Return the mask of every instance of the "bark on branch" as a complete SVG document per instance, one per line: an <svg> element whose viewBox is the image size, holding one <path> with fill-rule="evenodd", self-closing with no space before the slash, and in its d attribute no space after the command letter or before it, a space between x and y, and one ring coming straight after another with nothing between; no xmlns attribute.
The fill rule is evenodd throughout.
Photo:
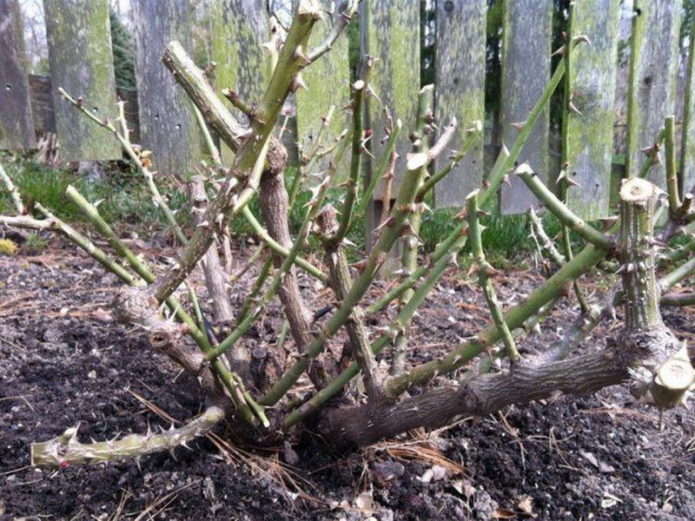
<svg viewBox="0 0 695 521"><path fill-rule="evenodd" d="M449 386L430 390L418 396L405 399L394 405L380 407L369 404L349 409L339 409L329 412L322 425L325 438L335 442L341 448L367 445L418 427L436 428L450 423L457 415L486 415L512 404L520 404L549 397L559 391L570 394L588 393L628 380L626 360L610 356L610 353L597 353L582 357L530 367L517 366L510 373L480 376L459 387Z"/></svg>
<svg viewBox="0 0 695 521"><path fill-rule="evenodd" d="M96 464L104 462L122 460L171 449L191 441L210 432L225 416L224 410L216 406L211 406L205 412L182 427L163 430L158 433L149 430L146 434L134 434L118 439L102 442L83 444L77 440L78 427L67 428L63 434L45 442L31 444L31 465L36 466L53 466L64 467L75 464Z"/></svg>

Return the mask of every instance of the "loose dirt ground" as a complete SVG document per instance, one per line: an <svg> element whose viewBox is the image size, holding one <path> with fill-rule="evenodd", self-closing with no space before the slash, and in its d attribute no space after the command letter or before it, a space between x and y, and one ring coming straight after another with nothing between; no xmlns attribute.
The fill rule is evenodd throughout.
<svg viewBox="0 0 695 521"><path fill-rule="evenodd" d="M81 440L101 440L168 424L161 412L183 421L199 412L204 404L194 380L178 372L165 358L151 352L142 333L117 324L110 315L112 294L118 284L115 278L68 246L53 243L47 250L0 259L0 519L116 520L123 519L353 520L449 519L636 520L692 521L695 517L695 418L684 407L664 414L662 426L657 411L635 405L623 389L608 389L592 397L561 397L547 402L509 408L498 415L479 419L464 418L453 427L433 433L418 432L345 455L329 454L308 443L294 447L299 460L291 467L282 461L292 455L281 447L260 452L220 444L219 439L206 439L170 454L152 455L133 462L50 470L29 467L29 443L50 438L79 423ZM442 282L415 323L412 359L428 359L486 323L486 311L464 274L451 274ZM575 314L565 302L523 345L532 350L556 341L558 328L569 325ZM506 305L542 279L539 274L518 268L495 279ZM664 317L679 337L695 342L695 311L667 310ZM276 311L271 307L253 341L272 344L280 327ZM617 331L618 323L604 326L584 347L590 349L601 345L601 336ZM244 299L241 291L235 299L237 305Z"/></svg>

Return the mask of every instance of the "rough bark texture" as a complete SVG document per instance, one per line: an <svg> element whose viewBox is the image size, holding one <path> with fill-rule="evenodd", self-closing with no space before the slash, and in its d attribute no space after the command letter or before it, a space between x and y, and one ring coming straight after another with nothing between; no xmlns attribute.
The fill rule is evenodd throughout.
<svg viewBox="0 0 695 521"><path fill-rule="evenodd" d="M502 51L501 104L500 113L501 137L503 144L510 148L520 131L511 124L523 124L527 118L530 111L542 93L550 77L551 29L553 3L534 0L505 0L504 9L504 31ZM547 108L537 120L529 138L517 161L519 163L528 163L544 180L548 180L548 154L549 114ZM524 213L531 206L537 204L536 200L520 179L512 176L510 180L511 185L501 185L501 209L504 214Z"/></svg>
<svg viewBox="0 0 695 521"><path fill-rule="evenodd" d="M574 3L571 25L571 37L586 35L591 43L578 45L572 53L569 68L571 102L578 112L572 110L568 112L569 121L566 128L568 149L566 153L570 179L578 183L579 187L569 189L567 201L571 209L584 220L594 220L608 215L613 145L614 102L616 85L619 3L611 0L584 0Z"/></svg>
<svg viewBox="0 0 695 521"><path fill-rule="evenodd" d="M369 342L369 336L364 321L364 312L360 306L354 306L350 317L345 325L349 340L349 354L358 364L362 373L369 399L378 401L383 398L383 391L381 387L382 375L381 375ZM325 259L329 269L330 283L336 298L341 301L348 296L353 280L349 271L347 259L342 245L331 241L326 244ZM329 237L337 232L339 225L337 220L335 207L328 205L321 212L317 219L321 234L325 237Z"/></svg>
<svg viewBox="0 0 695 521"><path fill-rule="evenodd" d="M407 398L395 404L368 403L364 405L328 411L322 420L322 426L326 439L339 446L364 445L421 426L433 428L447 424L457 415L486 415L508 405L525 403L547 397L557 392L576 394L590 392L628 380L630 376L628 368L642 370L646 376L641 382L641 394L650 393L659 406L674 406L692 382L693 371L668 371L663 368L682 367L687 360L687 352L663 323L659 311L659 295L655 274L654 252L652 247L654 210L659 191L655 186L643 179L626 179L621 189L621 236L619 246L625 292L626 326L616 339L610 339L605 350L565 360L529 365L513 365L504 373L478 376L457 387L447 387L428 390L421 395Z"/></svg>
<svg viewBox="0 0 695 521"><path fill-rule="evenodd" d="M486 415L512 404L521 404L548 397L559 391L574 394L593 392L604 387L622 382L628 378L625 361L610 357L608 353L598 354L546 364L536 367L515 367L510 373L480 376L458 387L445 387L429 390L420 395L405 399L394 405L378 406L364 405L347 410L341 409L330 411L322 425L325 438L332 441L341 448L369 444L418 427L436 428L448 424L458 415Z"/></svg>
<svg viewBox="0 0 695 521"><path fill-rule="evenodd" d="M635 0L632 32L630 73L628 97L628 124L626 166L628 175L636 175L646 158L640 149L652 145L663 126L665 117L672 114L674 110L675 88L679 58L678 42L681 13L681 0ZM665 173L663 165L656 165L650 170L648 180L661 187L665 187Z"/></svg>
<svg viewBox="0 0 695 521"><path fill-rule="evenodd" d="M87 108L100 118L107 117L112 119L117 115L115 82L112 55L108 0L45 0L44 4L52 86L52 94L59 143L61 161L117 159L122 156L121 148L114 136L106 130L98 128L60 97L57 89L62 88L73 97L82 97Z"/></svg>
<svg viewBox="0 0 695 521"><path fill-rule="evenodd" d="M263 218L267 229L272 238L284 247L290 249L293 243L289 230L288 221L289 210L287 193L284 184L284 178L282 174L265 173L261 179L259 196ZM304 348L312 340L311 329L311 316L301 295L296 273L296 269L292 267L287 273L279 290L278 294L290 326L291 332L300 353L304 352ZM280 266L285 258L281 255L273 254L273 260L276 267Z"/></svg>
<svg viewBox="0 0 695 521"><path fill-rule="evenodd" d="M208 296L212 304L215 321L230 324L234 317L233 311L226 291L225 276L220 260L216 245L214 244L206 253L202 261ZM193 176L188 184L194 218L198 226L206 226L203 217L208 204L207 194L205 188L205 182L203 176Z"/></svg>
<svg viewBox="0 0 695 521"><path fill-rule="evenodd" d="M455 116L459 122L459 127L450 145L451 150L459 150L468 129L477 121L485 121L484 91L486 59L486 18L487 2L483 0L456 0L448 2L438 2L436 18L437 34L436 65L436 110L437 120L441 124ZM437 208L459 207L463 205L468 194L480 185L483 177L483 141L479 140L470 150L466 156L435 188L435 199ZM444 153L438 164L447 164L449 153Z"/></svg>
<svg viewBox="0 0 695 521"><path fill-rule="evenodd" d="M17 0L0 0L0 77L2 81L0 88L0 149L14 150L34 147L36 143L33 122L28 79L26 72L27 68L22 21L19 3Z"/></svg>
<svg viewBox="0 0 695 521"><path fill-rule="evenodd" d="M163 320L155 313L157 306L145 295L135 287L126 287L117 296L114 306L122 322L136 325L148 331L148 337L153 347L167 356L180 365L189 373L197 376L200 384L206 395L212 398L218 398L222 396L222 391L215 376L206 362L203 353L181 341L181 337L184 333L183 326L175 326L171 323Z"/></svg>
<svg viewBox="0 0 695 521"><path fill-rule="evenodd" d="M153 151L154 167L161 174L183 174L192 172L202 157L202 138L191 105L184 91L178 87L175 79L161 61L167 44L172 40L179 40L186 50L192 51L192 40L190 30L191 5L189 0L137 0L134 4L135 35L137 44L135 65L139 104L140 126L143 147Z"/></svg>

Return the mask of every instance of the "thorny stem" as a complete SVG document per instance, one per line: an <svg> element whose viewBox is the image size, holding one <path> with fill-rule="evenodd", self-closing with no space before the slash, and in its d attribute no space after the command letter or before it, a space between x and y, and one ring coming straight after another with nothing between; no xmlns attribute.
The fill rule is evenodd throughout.
<svg viewBox="0 0 695 521"><path fill-rule="evenodd" d="M339 226L336 216L336 210L330 205L326 205L318 216L319 234L325 246L325 259L331 275L331 285L338 301L342 301L348 294L353 281L350 275L346 256L342 244L331 240ZM352 314L345 324L352 350L352 354L364 376L365 385L370 400L380 400L383 394L378 374L378 368L373 352L369 343L367 330L364 324L364 313L358 305L352 309Z"/></svg>
<svg viewBox="0 0 695 521"><path fill-rule="evenodd" d="M181 427L155 432L150 430L145 434L132 434L119 439L102 442L83 444L77 440L78 427L67 428L61 435L45 442L31 444L31 465L62 467L75 464L97 464L105 462L122 460L175 448L208 433L225 418L224 410L217 406L211 406L202 414Z"/></svg>
<svg viewBox="0 0 695 521"><path fill-rule="evenodd" d="M559 199L567 205L569 188L576 184L570 177L569 148L569 131L570 119L576 116L577 109L574 105L573 96L572 73L574 50L571 44L574 20L574 6L570 3L568 16L569 24L567 31L567 41L565 45L565 57L567 64L567 73L565 77L565 84L563 106L562 131L562 167L557 181L559 186ZM570 235L570 227L566 222L562 222L562 249L565 260L569 261L573 258L573 253ZM584 294L578 282L574 280L573 287L582 313L586 313L588 308Z"/></svg>
<svg viewBox="0 0 695 521"><path fill-rule="evenodd" d="M261 225L248 207L243 207L242 214L258 237L274 252L286 257L289 255L289 249L285 248L271 237L265 228ZM296 265L300 267L319 280L323 282L327 282L328 276L308 261L302 257L297 256L295 260Z"/></svg>
<svg viewBox="0 0 695 521"><path fill-rule="evenodd" d="M496 193L505 176L512 168L530 135L531 130L559 84L565 72L565 62L562 58L536 104L530 112L525 125L519 133L511 150L503 148L487 179L488 186L481 194L479 203L483 208ZM414 285L427 271L429 267L423 265L366 310L368 314L376 312L382 309L406 290ZM437 246L431 257L431 263L438 262L460 238L467 226L467 222L463 221L442 241ZM359 216L364 208L360 207ZM464 237L462 247L466 244ZM362 204L366 204L365 199Z"/></svg>
<svg viewBox="0 0 695 521"><path fill-rule="evenodd" d="M540 219L533 208L531 207L528 212L532 234L539 240L540 246L558 267L564 265L567 259L558 251L553 242L547 234Z"/></svg>
<svg viewBox="0 0 695 521"><path fill-rule="evenodd" d="M665 120L664 130L665 134L665 151L666 181L670 212L672 217L681 205L681 201L679 193L678 180L678 174L676 164L675 124L675 116L667 116Z"/></svg>
<svg viewBox="0 0 695 521"><path fill-rule="evenodd" d="M597 263L606 255L607 251L597 248L590 244L586 247L531 294L526 301L512 308L503 315L510 329L516 328L533 315L546 303L562 294L566 283L574 280ZM440 374L448 373L462 366L501 338L501 333L497 327L491 327L478 334L474 340L464 342L459 345L443 358L426 363L411 369L408 373L391 379L387 384L386 392L392 395L400 395L411 386L423 384Z"/></svg>
<svg viewBox="0 0 695 521"><path fill-rule="evenodd" d="M96 208L80 195L73 187L69 187L67 191L68 196L83 212L90 221L105 238L118 254L125 259L142 279L148 283L154 282L155 276L143 261L142 261L119 239L115 233L99 214ZM237 376L230 372L226 365L219 360L215 360L211 367L224 384L243 418L252 425L255 419L248 404L239 401L239 392L245 393ZM208 353L213 349L207 336L196 324L195 320L184 310L179 302L173 295L165 299L168 306L180 321L187 326L189 335L204 353ZM262 415L258 415L264 425L269 421Z"/></svg>
<svg viewBox="0 0 695 521"><path fill-rule="evenodd" d="M243 133L246 138L242 146L237 146L239 135L221 136L237 153L230 172L240 179L239 187L234 191L233 177L228 177L218 195L208 208L204 220L215 224L220 230L225 228L230 218L244 207L255 192L262 173L266 166L264 152L268 152L270 138L287 95L303 85L299 73L310 62L302 50L306 48L310 33L319 16L318 4L309 0L300 2L267 88L258 107L257 118L251 120L250 133ZM177 264L164 275L154 288L154 296L160 302L181 284L210 245L214 230L198 228L192 237L190 243L182 253ZM181 57L188 57L179 44L172 42L168 47L163 58L165 65L176 74L176 80L182 85L208 122L214 127L208 118L211 113L211 102L222 102L214 95L209 101L199 95L209 86L205 77L195 77L196 67L193 63L184 64ZM272 160L268 167L283 169L285 156L278 152L280 145L273 141ZM229 111L223 105L219 112L229 115ZM257 177L251 173L255 168Z"/></svg>
<svg viewBox="0 0 695 521"><path fill-rule="evenodd" d="M414 210L414 199L431 159L425 154L412 154L407 164L407 171L400 189L393 215L382 229L381 235L367 258L362 272L355 280L349 293L342 302L339 308L328 320L324 327L307 347L305 353L293 364L259 402L265 405L271 405L277 402L299 378L308 367L311 360L323 351L326 340L336 333L349 317L352 309L358 303L369 287L376 273L393 245L402 232L404 225ZM421 89L421 95L431 95L432 85Z"/></svg>
<svg viewBox="0 0 695 521"><path fill-rule="evenodd" d="M653 221L658 191L659 189L647 181L637 178L629 178L623 181L620 192L621 204L621 225L619 249L624 290L626 294L625 300L626 326L627 331L638 331L664 327L659 308L660 289L655 275L654 254L650 241L653 237Z"/></svg>
<svg viewBox="0 0 695 521"><path fill-rule="evenodd" d="M413 148L413 153L421 153L429 155L429 138L432 130L431 123L434 118L432 105L433 99L427 96L420 96L415 128L411 136ZM409 221L408 232L403 241L403 251L401 259L402 270L405 274L414 271L417 267L417 259L420 228L424 204L417 204ZM391 368L391 374L396 375L404 372L407 355L407 349L410 321L402 324L402 328L395 340ZM412 289L407 289L400 297L400 307L405 306L414 293ZM385 200L385 206L390 196Z"/></svg>
<svg viewBox="0 0 695 521"><path fill-rule="evenodd" d="M465 132L466 136L459 151L449 158L449 163L443 168L430 177L424 182L417 195L417 200L422 201L432 188L447 175L451 172L452 169L459 163L482 136L482 122L477 121L469 128Z"/></svg>
<svg viewBox="0 0 695 521"><path fill-rule="evenodd" d="M647 155L647 159L642 164L636 177L643 179L645 179L653 166L661 163L660 154L661 145L664 141L665 137L665 129L662 129L657 136L657 138L653 145L644 149L643 152ZM631 171L627 170L627 177L633 177L634 175Z"/></svg>
<svg viewBox="0 0 695 521"><path fill-rule="evenodd" d="M520 165L516 172L522 179L538 199L564 224L569 228L576 232L589 242L600 248L610 250L613 245L613 240L594 228L578 217L563 203L555 196L539 178L536 173L531 170L527 163Z"/></svg>
<svg viewBox="0 0 695 521"><path fill-rule="evenodd" d="M292 266L310 232L312 223L327 194L331 179L327 177L320 187L316 197L312 204L305 220L292 247L277 271L270 286L260 300L259 304L252 308L246 313L238 326L222 343L207 354L207 360L214 360L233 346L249 329L262 309L266 305L279 289L286 275Z"/></svg>
<svg viewBox="0 0 695 521"><path fill-rule="evenodd" d="M374 172L372 172L368 185L366 186L360 202L355 212L355 220L361 219L364 215L374 192L379 182L387 172L393 154L398 140L399 135L402 129L402 122L397 120L394 127L391 131L386 148L380 162Z"/></svg>
<svg viewBox="0 0 695 521"><path fill-rule="evenodd" d="M162 196L154 182L154 177L153 172L146 167L142 161L142 156L137 153L131 144L128 138L121 134L108 118L100 119L86 108L81 99L77 100L73 98L63 89L59 88L60 95L95 123L113 133L126 153L143 175L154 202L163 212L167 220L174 230L177 237L183 244L187 244L188 240L163 196Z"/></svg>
<svg viewBox="0 0 695 521"><path fill-rule="evenodd" d="M519 354L512 334L505 320L496 295L493 284L490 280L490 276L495 270L485 258L482 242L482 232L479 220L478 191L474 191L467 198L467 205L469 225L469 233L473 255L478 266L479 283L483 290L494 322L500 333L508 355L512 362L519 360Z"/></svg>
<svg viewBox="0 0 695 521"><path fill-rule="evenodd" d="M341 215L338 229L333 236L328 240L336 245L344 238L348 231L353 215L354 204L357 199L358 184L360 173L360 166L362 162L363 140L363 110L371 61L367 61L368 66L361 80L354 82L351 87L352 131L351 160L349 177L347 181L347 195L341 209Z"/></svg>

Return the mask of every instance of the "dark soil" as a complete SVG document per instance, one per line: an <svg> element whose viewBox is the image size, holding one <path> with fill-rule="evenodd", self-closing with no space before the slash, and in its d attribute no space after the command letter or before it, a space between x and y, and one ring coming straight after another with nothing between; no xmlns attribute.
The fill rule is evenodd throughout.
<svg viewBox="0 0 695 521"><path fill-rule="evenodd" d="M419 432L339 457L308 443L295 447L299 457L294 467L279 463L283 451L221 451L207 439L169 454L151 455L134 462L45 470L29 467L29 443L48 439L79 423L81 441L98 440L168 424L136 397L144 398L180 421L199 413L204 403L194 380L182 374L162 356L152 353L141 333L116 324L108 313L116 279L70 248L0 259L0 519L242 519L377 519L381 521L408 519L439 519L644 520L691 521L695 519L695 418L684 408L665 413L661 428L657 411L634 404L623 389L608 389L592 397L561 397L547 402L511 408L494 417L462 420L451 428L432 433ZM485 324L487 314L462 274L444 280L416 321L413 359L427 359ZM516 290L527 291L541 276L517 269L495 280L507 306ZM524 345L543 346L557 338L557 327L568 324L574 315L566 303ZM670 310L665 313L668 324L682 338L694 341L693 311ZM278 320L270 309L257 342L271 341L277 334ZM585 347L599 345L606 326Z"/></svg>

